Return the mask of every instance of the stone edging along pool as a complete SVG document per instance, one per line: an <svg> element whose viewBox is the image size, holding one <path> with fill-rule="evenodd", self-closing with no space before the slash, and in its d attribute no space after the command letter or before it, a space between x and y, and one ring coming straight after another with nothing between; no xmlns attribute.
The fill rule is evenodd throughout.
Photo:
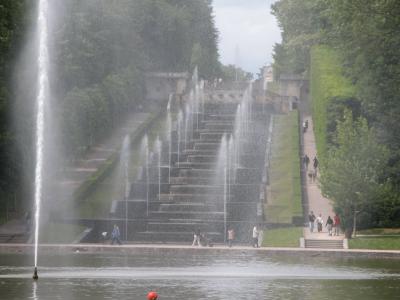
<svg viewBox="0 0 400 300"><path fill-rule="evenodd" d="M185 245L138 244L117 246L104 244L44 244L39 246L39 254L91 254L108 253L130 255L135 255L146 254L174 256L179 254L208 255L229 253L234 254L252 254L270 256L290 256L315 257L358 258L373 258L400 259L400 251L392 250L336 249L315 249L293 248L254 248L246 246L238 246L230 248L225 246L203 247L193 247ZM32 244L0 244L0 254L28 254L33 253L34 247Z"/></svg>

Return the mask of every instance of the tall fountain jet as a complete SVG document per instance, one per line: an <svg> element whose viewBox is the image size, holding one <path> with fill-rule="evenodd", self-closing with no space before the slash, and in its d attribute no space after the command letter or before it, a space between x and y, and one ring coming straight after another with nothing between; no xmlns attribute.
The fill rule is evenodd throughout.
<svg viewBox="0 0 400 300"><path fill-rule="evenodd" d="M34 193L35 207L35 233L34 264L35 268L34 270L33 279L37 280L38 276L37 272L38 254L40 210L43 194L42 192L43 184L42 180L43 176L43 168L44 136L44 129L45 109L49 96L49 85L48 68L49 64L48 41L48 0L39 0L38 15L38 37L39 41L38 62L38 90L36 100L36 154L35 177L35 189Z"/></svg>

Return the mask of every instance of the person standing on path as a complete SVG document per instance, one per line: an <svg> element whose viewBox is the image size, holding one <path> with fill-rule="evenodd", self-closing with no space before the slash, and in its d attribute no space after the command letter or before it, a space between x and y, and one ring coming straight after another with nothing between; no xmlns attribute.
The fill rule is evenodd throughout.
<svg viewBox="0 0 400 300"><path fill-rule="evenodd" d="M258 248L258 229L256 224L253 228L252 234L253 242L253 247Z"/></svg>
<svg viewBox="0 0 400 300"><path fill-rule="evenodd" d="M315 175L313 176L317 177L317 170L319 163L319 162L316 156L315 156L313 160L314 173Z"/></svg>
<svg viewBox="0 0 400 300"><path fill-rule="evenodd" d="M304 121L302 125L303 129L303 133L305 133L307 130L307 123Z"/></svg>
<svg viewBox="0 0 400 300"><path fill-rule="evenodd" d="M264 235L264 231L260 226L258 234L258 247L261 247L262 245Z"/></svg>
<svg viewBox="0 0 400 300"><path fill-rule="evenodd" d="M308 167L310 160L310 159L307 155L306 153L303 158L303 163L307 172L308 169Z"/></svg>
<svg viewBox="0 0 400 300"><path fill-rule="evenodd" d="M197 230L196 228L193 235L194 235L193 243L192 241L192 246L195 246L197 243L197 246L200 246L201 245L200 242L201 235L200 230L198 227Z"/></svg>
<svg viewBox="0 0 400 300"><path fill-rule="evenodd" d="M112 244L113 246L116 241L120 246L122 244L120 240L120 232L119 228L115 223L114 226L113 230L111 234L111 239L112 239L111 244L111 246Z"/></svg>
<svg viewBox="0 0 400 300"><path fill-rule="evenodd" d="M319 162L316 156L315 156L313 160L313 166L315 170L318 168Z"/></svg>
<svg viewBox="0 0 400 300"><path fill-rule="evenodd" d="M227 232L228 238L228 246L231 247L232 247L233 242L235 235L234 229L233 228L229 228Z"/></svg>
<svg viewBox="0 0 400 300"><path fill-rule="evenodd" d="M340 218L337 213L336 213L334 217L334 234L335 236L339 236L340 232L340 227L341 221L340 223Z"/></svg>
<svg viewBox="0 0 400 300"><path fill-rule="evenodd" d="M323 221L321 213L320 213L318 217L316 219L317 224L317 228L319 233L322 232L322 229L324 221Z"/></svg>
<svg viewBox="0 0 400 300"><path fill-rule="evenodd" d="M308 219L309 217L309 225L310 233L313 233L315 220L316 218L312 210L309 214Z"/></svg>
<svg viewBox="0 0 400 300"><path fill-rule="evenodd" d="M329 215L326 223L326 226L328 230L328 235L331 236L332 236L332 231L333 221Z"/></svg>

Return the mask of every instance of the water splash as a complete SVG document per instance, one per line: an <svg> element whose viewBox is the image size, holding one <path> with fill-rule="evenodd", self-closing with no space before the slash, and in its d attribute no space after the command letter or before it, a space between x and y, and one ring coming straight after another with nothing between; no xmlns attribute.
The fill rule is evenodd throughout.
<svg viewBox="0 0 400 300"><path fill-rule="evenodd" d="M223 190L223 204L224 226L224 243L226 243L227 221L227 212L228 190L228 174L229 164L228 166L229 159L228 146L228 142L226 134L224 134L221 139L221 141L217 159L216 170L216 180L217 184L221 186Z"/></svg>
<svg viewBox="0 0 400 300"><path fill-rule="evenodd" d="M124 138L121 151L120 158L120 164L123 170L124 176L124 190L125 210L125 238L127 241L128 237L128 200L130 192L129 168L130 162L130 136L126 135Z"/></svg>
<svg viewBox="0 0 400 300"><path fill-rule="evenodd" d="M183 118L183 114L182 110L179 110L177 121L177 156L177 160L178 168L180 163L181 142L182 128Z"/></svg>
<svg viewBox="0 0 400 300"><path fill-rule="evenodd" d="M166 138L168 142L168 183L170 183L171 173L171 166L172 138L172 121L171 110L172 94L170 94L168 103L167 108L167 123L166 134Z"/></svg>
<svg viewBox="0 0 400 300"><path fill-rule="evenodd" d="M38 91L36 101L37 108L36 117L36 154L35 177L35 190L34 194L35 206L35 255L34 264L37 268L38 258L39 228L40 222L40 214L41 202L43 195L42 191L43 187L42 176L43 178L43 163L44 141L45 140L44 133L45 108L49 97L49 85L48 68L49 64L48 41L48 4L47 0L39 0L38 17L39 52L38 57Z"/></svg>
<svg viewBox="0 0 400 300"><path fill-rule="evenodd" d="M149 177L149 147L148 138L147 134L145 134L142 140L141 146L140 157L142 160L143 158L145 162L146 178L146 216L150 215L149 214L149 186L150 182Z"/></svg>
<svg viewBox="0 0 400 300"><path fill-rule="evenodd" d="M162 147L162 142L158 136L155 142L155 152L157 153L158 161L158 192L159 202L161 198L161 165Z"/></svg>

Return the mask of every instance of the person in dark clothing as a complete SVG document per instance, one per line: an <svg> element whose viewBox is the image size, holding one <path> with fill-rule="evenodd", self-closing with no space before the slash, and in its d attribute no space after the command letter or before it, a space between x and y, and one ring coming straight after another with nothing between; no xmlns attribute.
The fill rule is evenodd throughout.
<svg viewBox="0 0 400 300"><path fill-rule="evenodd" d="M316 156L315 156L313 160L313 166L315 170L318 168L319 162Z"/></svg>
<svg viewBox="0 0 400 300"><path fill-rule="evenodd" d="M120 232L119 228L115 223L114 226L112 233L111 234L112 243L111 241L112 246L113 245L115 241L116 242L120 245L122 244L120 240Z"/></svg>
<svg viewBox="0 0 400 300"><path fill-rule="evenodd" d="M306 153L303 158L303 163L305 166L306 170L308 170L308 166L310 161L310 159L307 155Z"/></svg>
<svg viewBox="0 0 400 300"><path fill-rule="evenodd" d="M310 232L312 233L314 229L315 220L316 218L312 210L309 214L309 224Z"/></svg>
<svg viewBox="0 0 400 300"><path fill-rule="evenodd" d="M328 218L326 222L326 226L328 230L328 235L331 236L332 236L332 233L333 221L329 215Z"/></svg>

